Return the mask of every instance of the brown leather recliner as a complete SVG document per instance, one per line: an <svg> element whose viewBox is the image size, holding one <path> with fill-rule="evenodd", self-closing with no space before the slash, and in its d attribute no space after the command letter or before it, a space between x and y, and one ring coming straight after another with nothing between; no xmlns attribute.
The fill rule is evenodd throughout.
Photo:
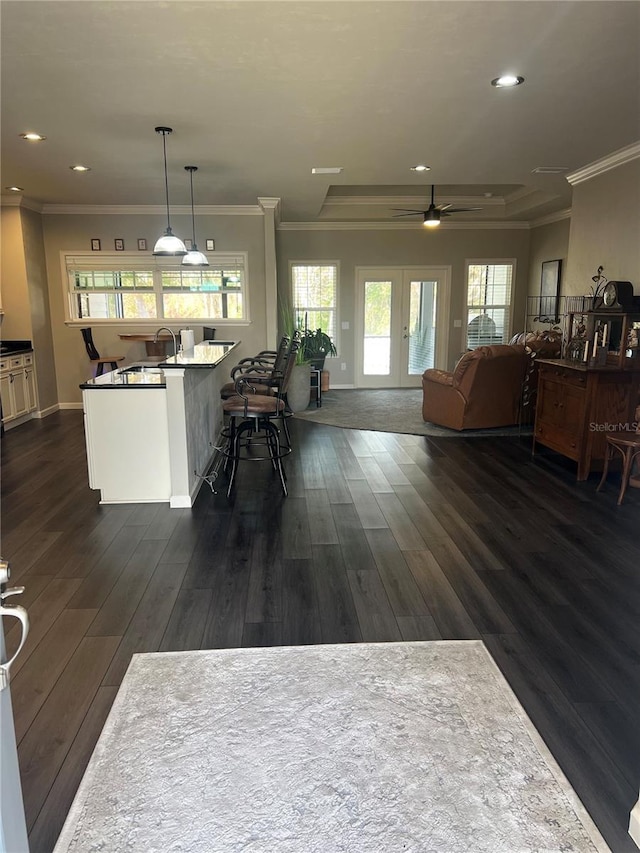
<svg viewBox="0 0 640 853"><path fill-rule="evenodd" d="M499 427L518 423L522 386L528 359L523 345L496 345L479 347L463 355L452 373L435 369L427 369L423 375L423 420L457 430Z"/></svg>

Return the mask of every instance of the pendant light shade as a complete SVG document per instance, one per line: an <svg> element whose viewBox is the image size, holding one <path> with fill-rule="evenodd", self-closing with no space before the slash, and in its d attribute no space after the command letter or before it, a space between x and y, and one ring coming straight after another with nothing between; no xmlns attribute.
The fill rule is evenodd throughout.
<svg viewBox="0 0 640 853"><path fill-rule="evenodd" d="M205 254L198 250L196 241L194 203L193 184L193 173L198 170L198 166L184 166L185 170L189 172L190 176L190 191L192 219L192 247L185 255L182 260L182 266L199 267L208 267L209 263Z"/></svg>
<svg viewBox="0 0 640 853"><path fill-rule="evenodd" d="M155 131L163 136L164 170L167 217L167 227L164 234L159 238L154 247L152 255L157 256L182 256L186 254L187 250L182 240L173 234L170 224L168 180L167 169L166 146L166 136L172 133L172 128L168 127L156 127Z"/></svg>

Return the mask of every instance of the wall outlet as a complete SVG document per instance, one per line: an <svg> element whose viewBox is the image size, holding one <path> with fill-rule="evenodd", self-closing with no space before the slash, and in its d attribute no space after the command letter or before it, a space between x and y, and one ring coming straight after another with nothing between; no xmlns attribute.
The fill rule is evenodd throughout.
<svg viewBox="0 0 640 853"><path fill-rule="evenodd" d="M453 324L454 328L461 328L462 324L462 321L459 319L454 319L454 320Z"/></svg>
<svg viewBox="0 0 640 853"><path fill-rule="evenodd" d="M348 330L350 327L349 321L342 321L341 324L341 329L344 330Z"/></svg>
<svg viewBox="0 0 640 853"><path fill-rule="evenodd" d="M344 362L342 362L341 365L341 369L342 371L346 371L347 367L347 364Z"/></svg>

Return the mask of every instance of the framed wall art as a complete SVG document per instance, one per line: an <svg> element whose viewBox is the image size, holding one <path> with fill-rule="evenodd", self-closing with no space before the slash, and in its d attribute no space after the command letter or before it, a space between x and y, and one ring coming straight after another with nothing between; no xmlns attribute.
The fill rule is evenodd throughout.
<svg viewBox="0 0 640 853"><path fill-rule="evenodd" d="M91 241L91 249L94 251L100 251L101 249L101 243L100 239L96 238L92 238Z"/></svg>
<svg viewBox="0 0 640 853"><path fill-rule="evenodd" d="M558 312L560 292L562 259L558 259L547 261L542 263L540 298L540 308L539 306L540 319L546 318L548 322L558 322Z"/></svg>
<svg viewBox="0 0 640 853"><path fill-rule="evenodd" d="M147 243L145 238L139 238L137 241L138 250L141 251L146 251L147 247Z"/></svg>
<svg viewBox="0 0 640 853"><path fill-rule="evenodd" d="M115 250L118 251L124 251L125 246L124 241L124 239L120 238L116 238L114 241Z"/></svg>

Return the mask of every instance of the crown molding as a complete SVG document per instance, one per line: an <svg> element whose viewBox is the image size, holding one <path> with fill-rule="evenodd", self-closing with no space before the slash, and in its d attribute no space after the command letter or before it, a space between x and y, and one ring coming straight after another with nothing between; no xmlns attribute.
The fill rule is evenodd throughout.
<svg viewBox="0 0 640 853"><path fill-rule="evenodd" d="M80 215L166 215L166 205L80 205L44 204L41 212L45 214ZM263 216L264 212L261 206L257 205L202 205L194 207L197 214L204 215L241 216ZM191 205L172 205L170 209L172 215L191 215Z"/></svg>
<svg viewBox="0 0 640 853"><path fill-rule="evenodd" d="M425 198L428 207L430 194L426 193L422 196L346 196L342 195L332 196L326 196L323 202L323 207L338 206L385 206L410 204L414 206L421 203L420 199ZM452 204L495 206L504 204L504 198L500 196L449 196L441 196L436 205L445 203Z"/></svg>
<svg viewBox="0 0 640 853"><path fill-rule="evenodd" d="M288 231L344 231L355 230L359 231L376 230L419 230L424 232L428 230L421 222L415 223L373 222L352 221L338 222L319 221L315 222L281 222L277 230ZM485 221L481 222L446 222L441 223L437 230L527 230L531 227L528 222L520 221L496 222Z"/></svg>
<svg viewBox="0 0 640 853"><path fill-rule="evenodd" d="M532 228L543 226L548 224L552 224L556 222L571 218L572 210L570 207L547 215L531 221L530 226Z"/></svg>
<svg viewBox="0 0 640 853"><path fill-rule="evenodd" d="M565 176L567 181L573 186L583 182L634 160L640 158L640 141L637 141L573 172Z"/></svg>
<svg viewBox="0 0 640 853"><path fill-rule="evenodd" d="M0 206L5 207L18 207L28 209L37 213L43 213L43 205L37 201L18 195L10 194L12 195L4 195L0 196Z"/></svg>

